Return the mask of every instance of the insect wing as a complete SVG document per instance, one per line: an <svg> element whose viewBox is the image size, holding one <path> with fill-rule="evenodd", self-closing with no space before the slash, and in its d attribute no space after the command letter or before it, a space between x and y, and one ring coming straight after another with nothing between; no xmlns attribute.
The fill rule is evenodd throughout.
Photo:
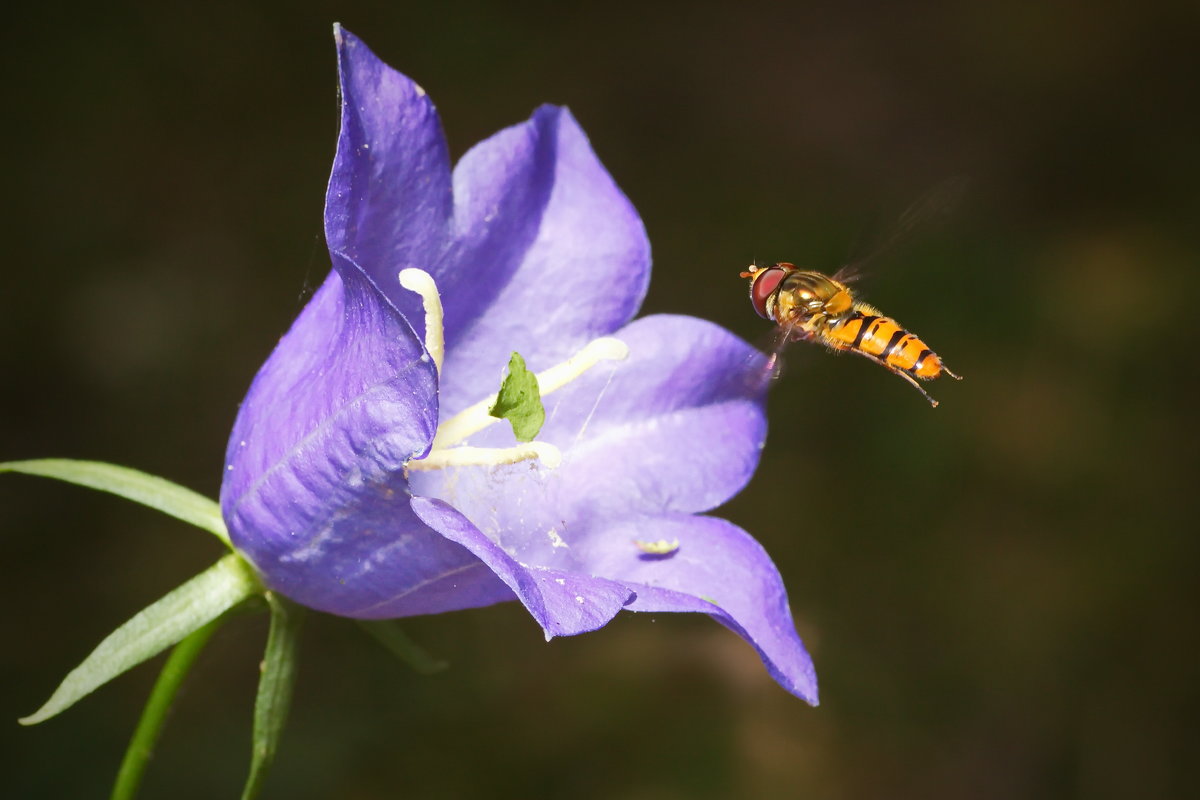
<svg viewBox="0 0 1200 800"><path fill-rule="evenodd" d="M964 176L956 176L942 182L926 193L904 211L899 218L863 255L853 258L834 273L832 279L844 283L852 283L862 278L867 271L867 267L881 256L892 251L912 237L915 232L931 227L951 214L962 201L968 182Z"/></svg>

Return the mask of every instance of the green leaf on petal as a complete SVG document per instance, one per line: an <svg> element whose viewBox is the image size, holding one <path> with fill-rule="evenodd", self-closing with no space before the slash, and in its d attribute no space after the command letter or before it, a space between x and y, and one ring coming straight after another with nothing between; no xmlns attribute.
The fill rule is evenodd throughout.
<svg viewBox="0 0 1200 800"><path fill-rule="evenodd" d="M32 725L53 717L105 683L181 640L249 597L264 590L250 566L238 555L229 555L137 614L102 641L92 653L66 677L43 707L18 722L24 725Z"/></svg>
<svg viewBox="0 0 1200 800"><path fill-rule="evenodd" d="M357 620L358 625L375 639L404 664L420 674L429 675L444 671L448 666L447 662L435 658L413 640L392 620Z"/></svg>
<svg viewBox="0 0 1200 800"><path fill-rule="evenodd" d="M232 546L217 503L189 489L164 479L136 470L102 462L67 459L39 459L33 460L0 463L0 472L14 472L57 479L94 489L111 493L158 510L213 533L228 547Z"/></svg>
<svg viewBox="0 0 1200 800"><path fill-rule="evenodd" d="M541 401L540 392L536 375L527 369L524 359L519 353L513 352L508 367L508 371L497 395L496 403L488 410L491 416L509 420L513 428L515 438L522 442L532 441L538 434L545 420L545 411Z"/></svg>
<svg viewBox="0 0 1200 800"><path fill-rule="evenodd" d="M242 800L253 800L260 792L274 757L286 720L293 692L298 662L299 631L304 614L303 608L270 591L267 595L271 613L271 623L255 705L252 741L252 756L250 773L242 795Z"/></svg>

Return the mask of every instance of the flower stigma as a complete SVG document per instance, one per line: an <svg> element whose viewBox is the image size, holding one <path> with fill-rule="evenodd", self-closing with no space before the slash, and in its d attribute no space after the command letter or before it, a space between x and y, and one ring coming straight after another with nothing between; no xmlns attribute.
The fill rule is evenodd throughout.
<svg viewBox="0 0 1200 800"><path fill-rule="evenodd" d="M558 467L562 460L561 450L553 444L536 440L505 448L490 448L458 446L469 437L501 420L489 414L497 399L496 392L439 424L429 453L424 459L407 461L406 471L426 471L465 466L498 466L536 459L550 469ZM629 357L629 347L616 337L600 337L590 342L568 359L535 375L542 397L570 384L600 362L606 360L619 361ZM402 287L421 296L425 314L425 347L440 375L444 354L443 309L436 283L430 273L417 268L406 268L399 273L399 281Z"/></svg>

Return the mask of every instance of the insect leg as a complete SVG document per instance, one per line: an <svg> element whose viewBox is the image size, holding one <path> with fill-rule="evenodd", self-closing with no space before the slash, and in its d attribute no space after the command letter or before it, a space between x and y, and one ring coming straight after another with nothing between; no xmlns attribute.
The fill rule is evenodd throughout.
<svg viewBox="0 0 1200 800"><path fill-rule="evenodd" d="M853 351L884 367L895 374L903 378L921 393L934 408L940 404L933 398L928 393L918 382L913 376L908 373L889 364L884 360L862 350L854 349Z"/></svg>

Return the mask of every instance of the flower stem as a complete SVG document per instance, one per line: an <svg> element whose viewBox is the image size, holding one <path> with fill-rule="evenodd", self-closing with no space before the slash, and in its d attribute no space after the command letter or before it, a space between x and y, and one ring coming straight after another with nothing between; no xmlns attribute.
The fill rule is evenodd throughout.
<svg viewBox="0 0 1200 800"><path fill-rule="evenodd" d="M111 796L112 800L130 800L136 795L143 774L163 726L166 716L181 685L199 654L213 634L226 619L222 616L209 622L186 637L173 648L153 688L120 766Z"/></svg>

